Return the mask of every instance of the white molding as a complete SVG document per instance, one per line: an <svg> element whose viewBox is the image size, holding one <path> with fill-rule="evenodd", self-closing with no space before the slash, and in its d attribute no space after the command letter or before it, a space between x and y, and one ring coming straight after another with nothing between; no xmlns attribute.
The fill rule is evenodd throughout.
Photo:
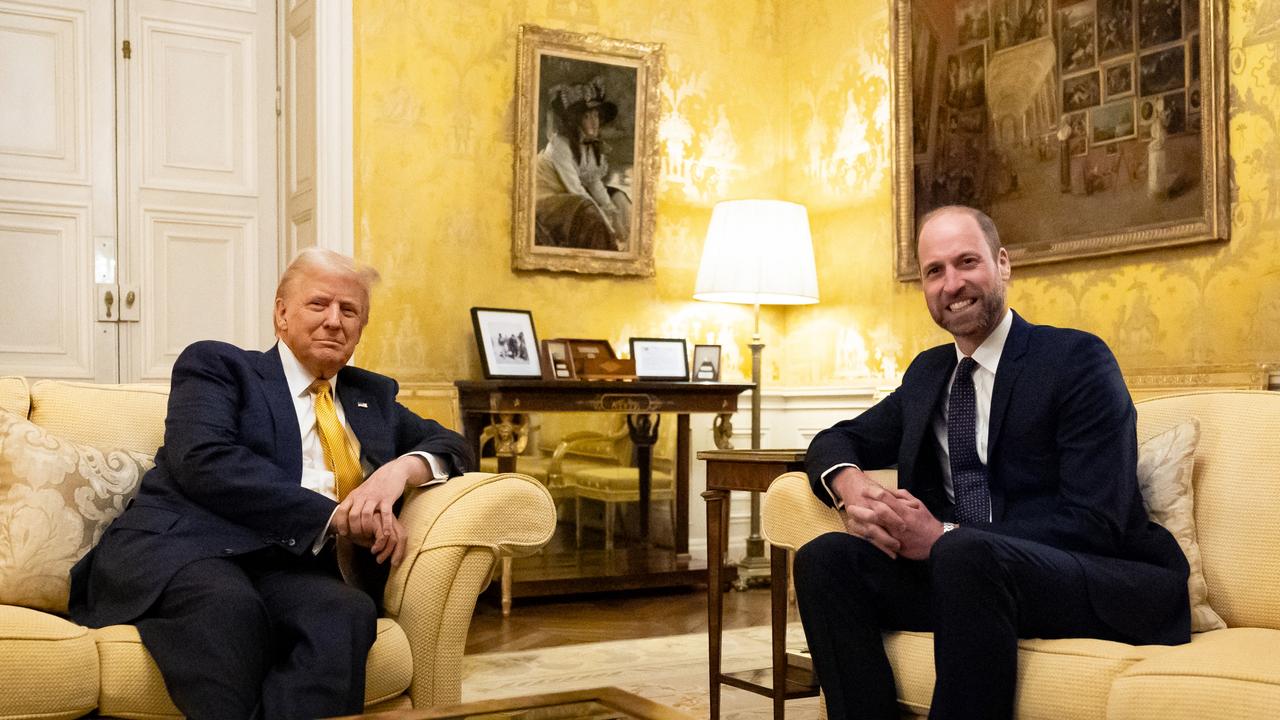
<svg viewBox="0 0 1280 720"><path fill-rule="evenodd" d="M351 2L323 2L317 0L315 8L316 34L316 137L316 242L318 246L348 255L354 255L353 139L353 23Z"/></svg>

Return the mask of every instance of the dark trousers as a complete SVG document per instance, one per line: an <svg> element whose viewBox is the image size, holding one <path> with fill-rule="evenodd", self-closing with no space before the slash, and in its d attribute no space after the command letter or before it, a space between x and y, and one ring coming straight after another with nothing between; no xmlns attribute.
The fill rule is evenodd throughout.
<svg viewBox="0 0 1280 720"><path fill-rule="evenodd" d="M899 718L894 678L883 646L882 631L910 630L933 631L936 680L929 717L937 719L970 718L989 720L1012 717L1016 676L1018 638L1089 637L1118 640L1119 636L1097 617L1090 604L1081 567L1070 554L1045 545L968 528L959 528L940 537L927 561L892 560L865 540L843 533L826 533L798 550L795 560L795 585L802 622L831 719Z"/></svg>
<svg viewBox="0 0 1280 720"><path fill-rule="evenodd" d="M136 623L143 642L160 669L171 698L183 713L192 719L311 718L360 713L363 708L366 658L376 636L376 609L370 596L342 582L330 555L296 557L274 548L236 557L204 559L180 569L149 612Z"/></svg>

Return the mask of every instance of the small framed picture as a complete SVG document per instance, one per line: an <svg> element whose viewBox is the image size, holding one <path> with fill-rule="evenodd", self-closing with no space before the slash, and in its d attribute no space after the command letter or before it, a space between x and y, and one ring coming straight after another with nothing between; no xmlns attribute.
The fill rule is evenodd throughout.
<svg viewBox="0 0 1280 720"><path fill-rule="evenodd" d="M575 379L575 370L568 342L564 340L542 340L543 355L542 359L544 372L544 379L555 380Z"/></svg>
<svg viewBox="0 0 1280 720"><path fill-rule="evenodd" d="M471 312L475 335L486 378L542 378L538 343L530 310L524 310L472 307Z"/></svg>
<svg viewBox="0 0 1280 720"><path fill-rule="evenodd" d="M695 381L719 381L720 375L721 345L695 345L693 354L691 379Z"/></svg>
<svg viewBox="0 0 1280 720"><path fill-rule="evenodd" d="M631 356L635 363L636 376L641 379L668 380L689 380L688 358L685 339L649 338L630 338Z"/></svg>

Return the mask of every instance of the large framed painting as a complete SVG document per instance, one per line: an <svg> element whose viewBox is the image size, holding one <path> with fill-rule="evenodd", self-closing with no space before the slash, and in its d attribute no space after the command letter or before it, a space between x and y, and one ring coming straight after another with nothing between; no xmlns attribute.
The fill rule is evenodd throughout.
<svg viewBox="0 0 1280 720"><path fill-rule="evenodd" d="M919 278L914 246L918 221L931 209L952 204L975 206L992 217L1016 266L1229 239L1229 211L1226 106L1226 0L904 0L894 3L893 47L895 270L900 281Z"/></svg>
<svg viewBox="0 0 1280 720"><path fill-rule="evenodd" d="M659 165L656 136L660 105L658 89L663 57L662 44L630 41L522 25L519 31L516 106L515 168L513 210L513 267L517 269L646 276L654 275L653 244L656 181Z"/></svg>

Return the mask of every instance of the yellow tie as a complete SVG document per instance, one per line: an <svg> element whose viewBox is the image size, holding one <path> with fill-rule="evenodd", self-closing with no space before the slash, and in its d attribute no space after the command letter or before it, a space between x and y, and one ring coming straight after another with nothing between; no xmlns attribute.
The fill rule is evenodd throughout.
<svg viewBox="0 0 1280 720"><path fill-rule="evenodd" d="M363 481L363 475L360 464L353 452L346 433L339 420L332 398L330 385L327 380L319 379L312 384L310 391L313 395L317 429L327 467L334 472L337 499L341 501Z"/></svg>

